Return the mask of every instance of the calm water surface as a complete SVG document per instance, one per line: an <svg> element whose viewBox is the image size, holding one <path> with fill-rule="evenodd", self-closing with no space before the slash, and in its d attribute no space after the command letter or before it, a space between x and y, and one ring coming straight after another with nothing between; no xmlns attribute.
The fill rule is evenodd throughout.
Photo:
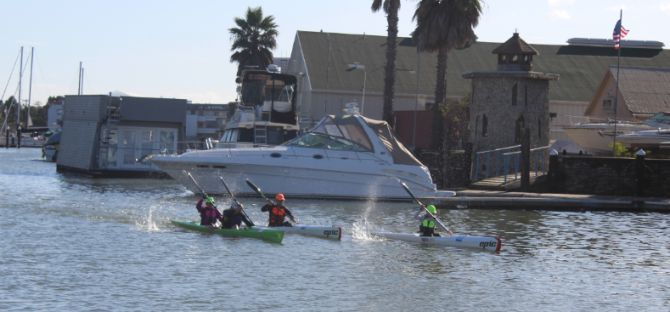
<svg viewBox="0 0 670 312"><path fill-rule="evenodd" d="M197 219L194 194L170 180L136 179L94 179L55 173L55 164L41 161L39 149L0 149L0 311L158 311L456 311L668 311L670 306L670 216L662 214L598 213L587 212L444 210L439 212L454 232L484 235L501 234L504 246L500 253L429 247L368 238L365 228L413 232L415 207L408 203L380 203L321 201L313 202L288 199L287 204L303 223L343 226L346 235L341 242L287 235L281 245L250 239L237 239L186 232L171 226L169 219ZM259 223L267 217L260 212L261 199L244 198L250 216ZM219 198L219 207L227 205L227 199Z"/></svg>

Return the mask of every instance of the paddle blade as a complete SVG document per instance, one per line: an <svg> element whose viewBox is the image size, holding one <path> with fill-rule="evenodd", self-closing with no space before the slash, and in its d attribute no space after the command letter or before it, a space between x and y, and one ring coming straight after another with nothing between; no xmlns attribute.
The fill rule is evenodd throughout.
<svg viewBox="0 0 670 312"><path fill-rule="evenodd" d="M224 177L219 176L219 180L220 180L231 197L231 198L235 200L235 196L233 192L232 192L223 178Z"/></svg>
<svg viewBox="0 0 670 312"><path fill-rule="evenodd" d="M208 196L208 195L204 190L197 182L190 172L186 171L187 170L182 170L184 174L186 174L190 179L199 191L201 192L202 196Z"/></svg>
<svg viewBox="0 0 670 312"><path fill-rule="evenodd" d="M247 178L246 182L250 188L256 192L256 193L261 194L263 194L262 193L261 189L249 180Z"/></svg>

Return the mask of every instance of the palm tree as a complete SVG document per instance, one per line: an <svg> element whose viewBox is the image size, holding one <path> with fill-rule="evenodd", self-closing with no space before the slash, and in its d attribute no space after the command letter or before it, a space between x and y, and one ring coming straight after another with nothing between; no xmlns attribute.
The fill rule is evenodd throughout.
<svg viewBox="0 0 670 312"><path fill-rule="evenodd" d="M235 51L231 56L230 61L238 63L238 69L237 76L240 76L242 69L248 66L256 66L259 68L265 68L273 62L273 53L270 51L276 47L276 38L278 34L277 26L272 15L263 18L262 7L248 8L246 15L246 19L236 18L234 20L237 27L230 28L229 31L233 40L231 51Z"/></svg>
<svg viewBox="0 0 670 312"><path fill-rule="evenodd" d="M479 0L421 0L417 6L413 19L417 21L417 26L413 33L412 37L420 51L437 52L437 72L435 92L435 103L433 107L433 148L438 150L444 156L444 150L443 139L444 127L442 115L442 109L446 105L447 83L446 79L448 54L453 48L465 48L475 42L477 38L473 28L477 26L481 10L481 4ZM442 174L446 171L442 168Z"/></svg>
<svg viewBox="0 0 670 312"><path fill-rule="evenodd" d="M386 47L386 64L385 69L384 92L383 115L383 119L393 128L394 125L393 110L394 84L395 80L395 63L397 51L398 17L398 11L400 7L400 0L373 0L371 8L373 12L379 11L382 6L382 1L384 12L387 14L388 32Z"/></svg>

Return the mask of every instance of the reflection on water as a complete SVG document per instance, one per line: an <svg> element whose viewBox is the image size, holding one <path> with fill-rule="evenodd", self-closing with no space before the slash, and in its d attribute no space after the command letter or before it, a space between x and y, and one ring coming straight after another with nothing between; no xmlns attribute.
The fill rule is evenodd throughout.
<svg viewBox="0 0 670 312"><path fill-rule="evenodd" d="M288 207L303 223L342 226L345 232L342 242L288 234L280 246L253 239L228 238L189 232L172 227L170 219L197 219L194 194L170 180L136 179L97 179L57 174L54 164L39 161L39 150L0 150L0 237L0 311L23 310L87 311L95 309L121 311L152 310L234 310L383 311L449 310L464 311L626 311L630 310L663 311L670 305L670 245L666 240L670 233L667 215L599 212L569 212L455 209L439 211L439 216L455 233L479 235L501 235L504 249L499 254L419 245L370 237L370 230L413 232L418 228L415 203L394 203L287 200ZM261 212L262 198L240 198L252 219L259 225L267 221L267 214ZM255 295L278 291L292 300L276 300L275 296ZM220 209L230 204L229 198L218 198Z"/></svg>

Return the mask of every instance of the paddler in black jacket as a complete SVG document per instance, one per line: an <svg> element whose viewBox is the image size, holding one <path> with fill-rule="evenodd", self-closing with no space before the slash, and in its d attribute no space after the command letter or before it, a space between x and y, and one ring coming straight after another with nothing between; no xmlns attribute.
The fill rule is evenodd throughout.
<svg viewBox="0 0 670 312"><path fill-rule="evenodd" d="M269 212L269 217L268 226L272 227L285 226L293 226L287 221L284 220L287 215L294 224L296 222L292 214L283 204L285 200L285 196L281 193L277 193L275 197L276 203L269 203L263 206L261 209L262 212Z"/></svg>
<svg viewBox="0 0 670 312"><path fill-rule="evenodd" d="M233 202L232 206L228 209L224 210L221 218L222 228L228 228L226 229L235 228L239 228L239 227L243 221L248 228L253 227L254 223L250 220L247 217L242 211L243 205L237 202Z"/></svg>

